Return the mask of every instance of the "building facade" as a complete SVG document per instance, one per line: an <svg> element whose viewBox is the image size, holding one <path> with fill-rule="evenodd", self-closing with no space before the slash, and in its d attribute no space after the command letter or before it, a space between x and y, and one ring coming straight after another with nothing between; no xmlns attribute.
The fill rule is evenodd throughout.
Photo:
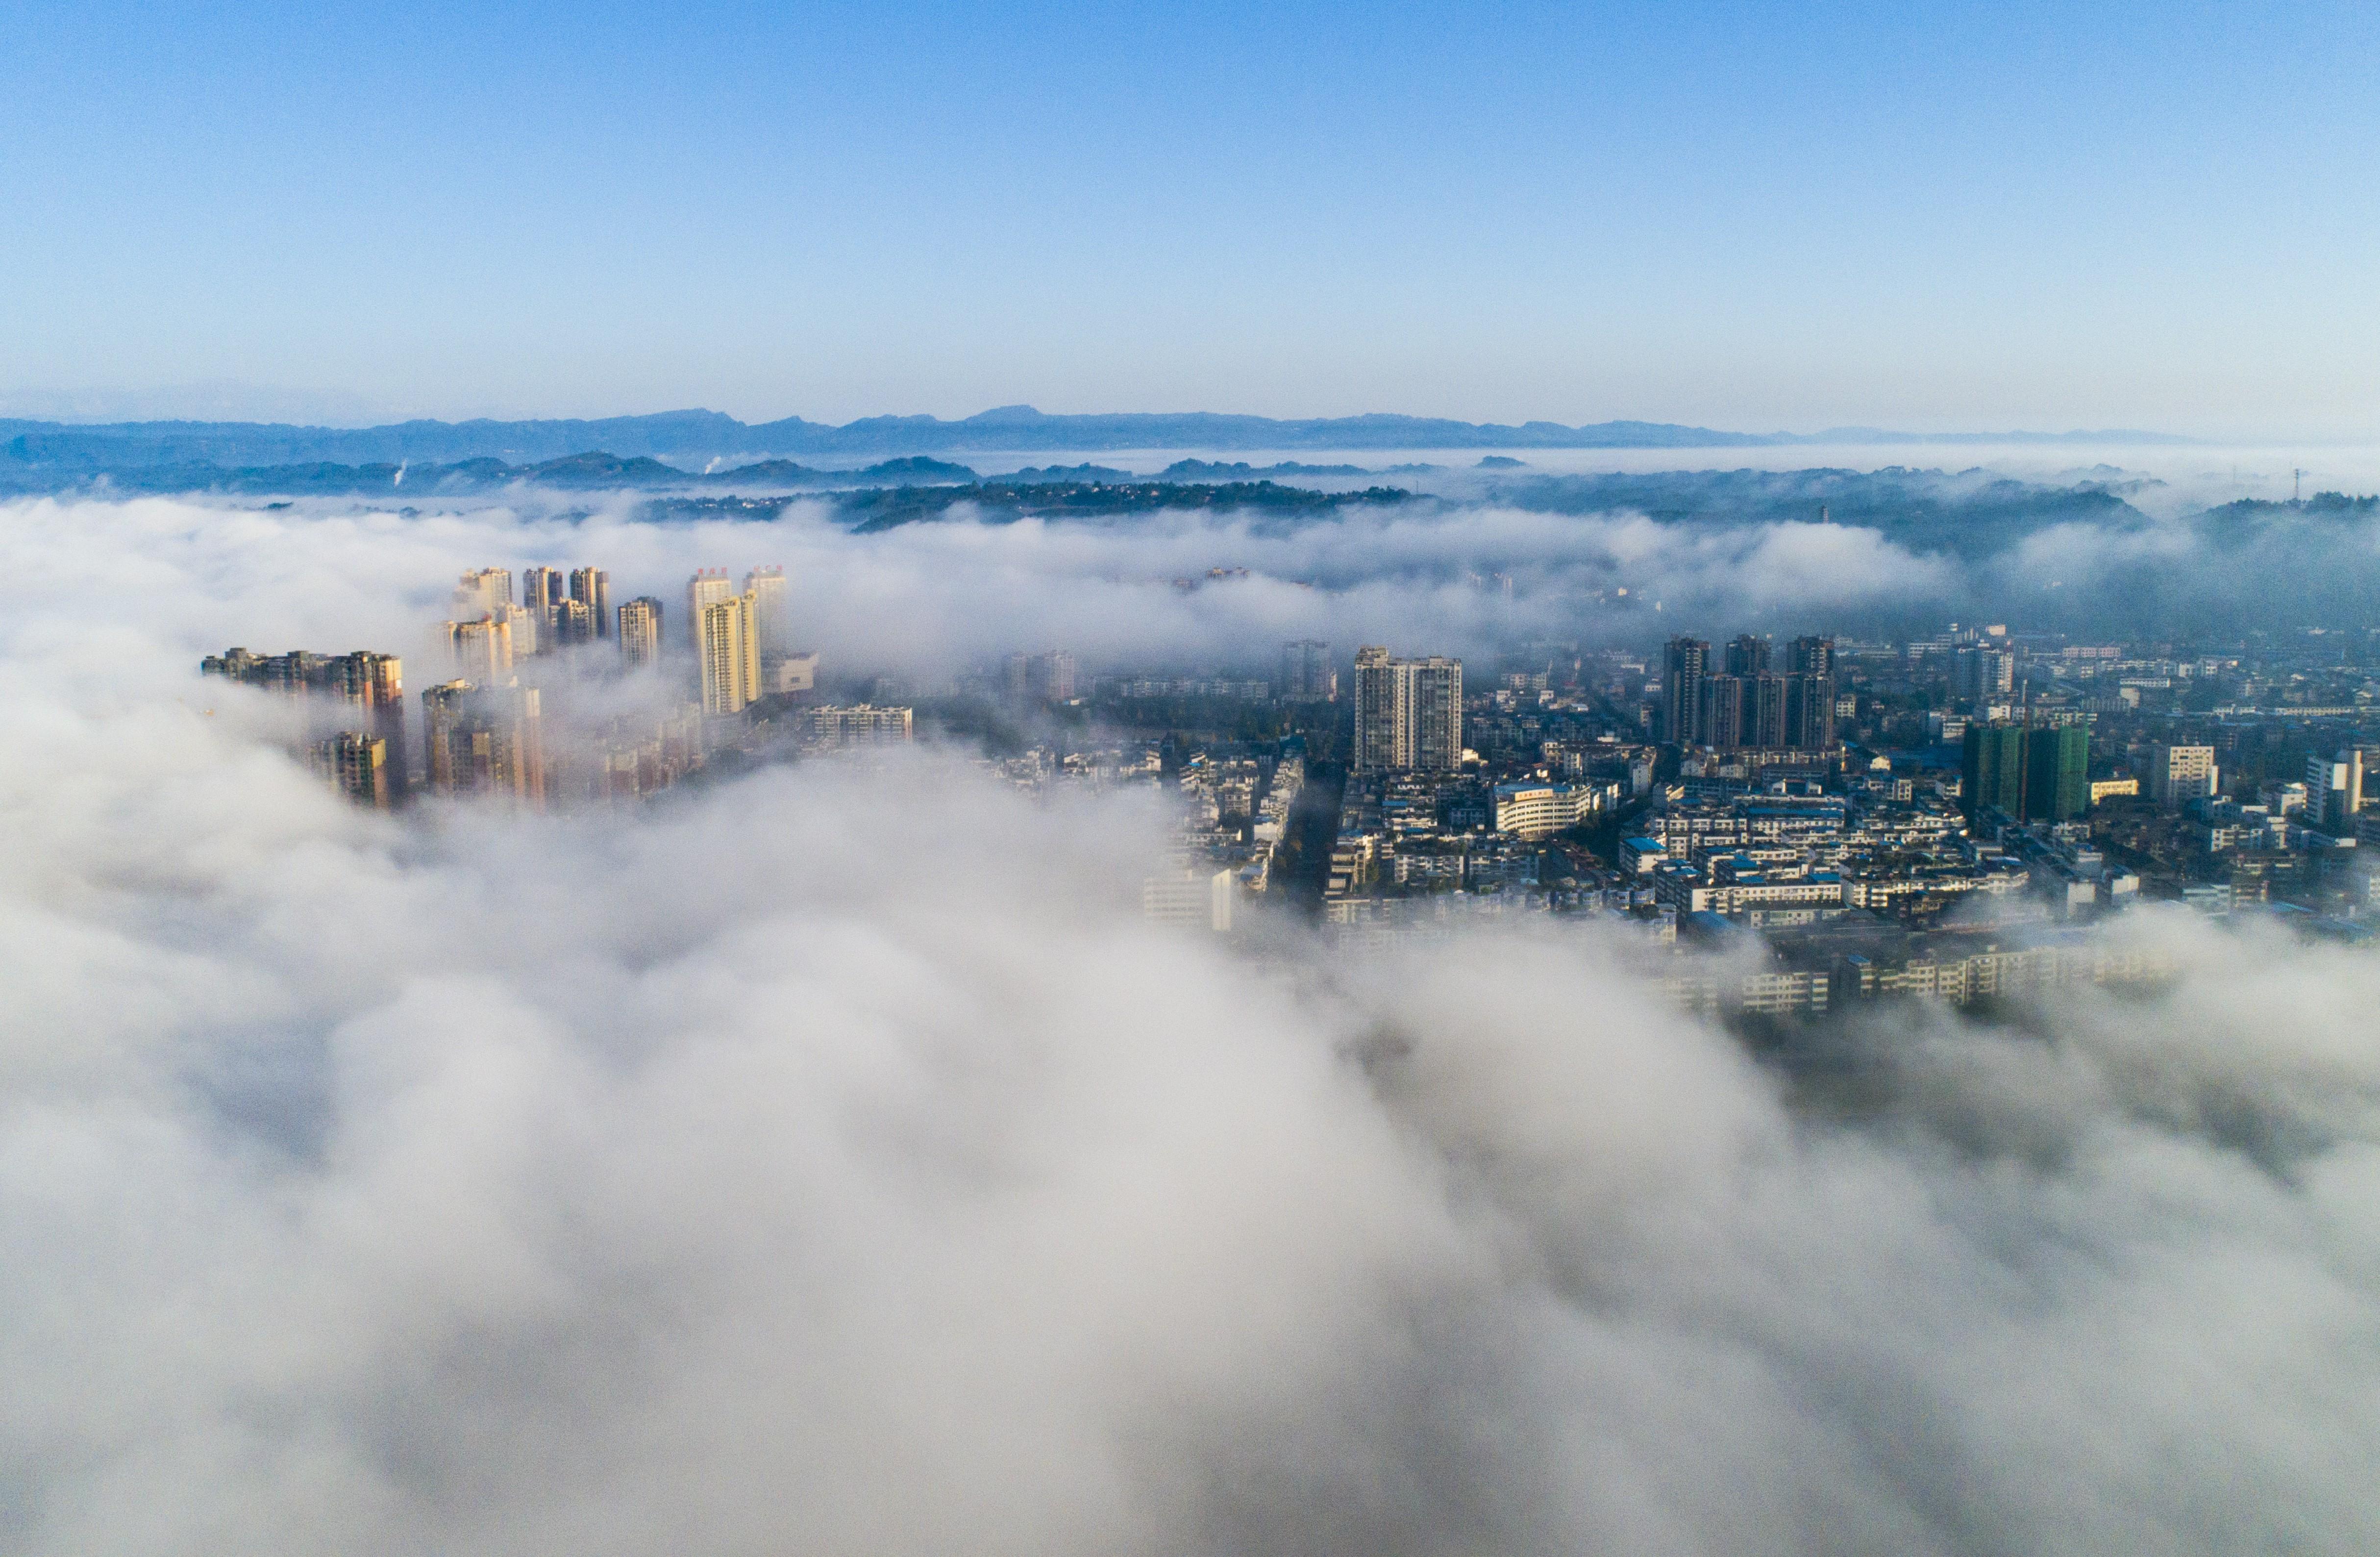
<svg viewBox="0 0 2380 1557"><path fill-rule="evenodd" d="M1396 659L1382 647L1366 646L1356 655L1354 758L1358 771L1452 772L1460 769L1462 758L1462 662L1436 655L1424 659Z"/></svg>
<svg viewBox="0 0 2380 1557"><path fill-rule="evenodd" d="M616 631L623 664L632 670L659 664L662 628L662 602L649 596L627 601L618 608Z"/></svg>

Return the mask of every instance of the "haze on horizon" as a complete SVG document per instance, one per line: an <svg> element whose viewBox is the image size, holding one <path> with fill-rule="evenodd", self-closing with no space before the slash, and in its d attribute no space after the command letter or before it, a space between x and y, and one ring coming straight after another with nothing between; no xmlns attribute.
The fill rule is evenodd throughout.
<svg viewBox="0 0 2380 1557"><path fill-rule="evenodd" d="M752 7L319 6L295 17L248 3L191 12L32 0L0 67L0 157L14 216L0 239L0 415L372 421L410 415L598 416L705 405L750 420L974 411L1023 400L1050 412L1206 409L1303 418L1381 411L1495 421L1643 419L1756 432L1867 425L1930 432L2131 427L2237 442L2368 441L2380 418L2368 275L2380 214L2353 195L2374 160L2374 30L2360 7L2303 2L2243 11L2032 5L1966 12L1650 6L1135 8Z"/></svg>

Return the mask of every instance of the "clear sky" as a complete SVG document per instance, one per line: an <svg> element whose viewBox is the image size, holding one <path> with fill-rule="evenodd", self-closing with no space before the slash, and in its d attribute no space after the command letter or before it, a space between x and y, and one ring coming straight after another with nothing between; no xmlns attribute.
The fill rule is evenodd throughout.
<svg viewBox="0 0 2380 1557"><path fill-rule="evenodd" d="M1645 418L1749 429L2148 426L2221 438L2372 438L2380 428L2380 10L2370 5L359 5L16 0L0 50L0 409L248 409L334 414L603 414L704 405L750 419L982 410L1232 409L1296 416L1392 410L1482 420Z"/></svg>

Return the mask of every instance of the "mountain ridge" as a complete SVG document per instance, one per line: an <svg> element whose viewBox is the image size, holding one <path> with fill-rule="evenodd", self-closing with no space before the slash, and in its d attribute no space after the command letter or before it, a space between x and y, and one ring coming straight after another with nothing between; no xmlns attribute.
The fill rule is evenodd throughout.
<svg viewBox="0 0 2380 1557"><path fill-rule="evenodd" d="M1681 424L1622 420L1573 427L1543 420L1507 425L1375 412L1342 418L1281 419L1218 412L1045 414L1028 406L1006 406L952 421L930 416L881 415L836 425L794 417L753 424L701 407L605 419L411 420L362 428L313 427L291 423L176 421L88 423L0 419L0 466L95 472L164 465L275 466L316 463L372 464L500 458L515 464L548 461L600 449L622 457L700 462L713 458L819 456L882 457L945 453L1145 450L1743 448L1807 445L1849 441L1875 444L2114 443L2187 444L2193 440L2141 431L1922 434L1875 429L1838 429L1813 434L1738 432Z"/></svg>

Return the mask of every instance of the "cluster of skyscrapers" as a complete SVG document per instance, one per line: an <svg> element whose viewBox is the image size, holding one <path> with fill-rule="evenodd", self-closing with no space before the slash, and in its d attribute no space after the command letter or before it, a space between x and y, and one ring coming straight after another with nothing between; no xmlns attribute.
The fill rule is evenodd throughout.
<svg viewBox="0 0 2380 1557"><path fill-rule="evenodd" d="M650 662L654 646L639 629L649 614L654 631L658 631L659 603L647 598L624 605L616 616L610 603L608 572L589 566L568 571L537 566L524 573L519 602L514 602L512 572L502 568L483 568L463 575L454 594L455 617L444 624L451 653L459 673L492 680L509 674L517 661L604 639L618 639L624 662L633 665Z"/></svg>
<svg viewBox="0 0 2380 1557"><path fill-rule="evenodd" d="M1673 745L1732 751L1743 749L1822 751L1835 746L1836 688L1833 640L1820 636L1793 639L1783 669L1772 665L1772 646L1767 639L1743 634L1725 645L1722 660L1715 663L1710 642L1684 637L1670 639L1666 649L1662 683L1662 736Z"/></svg>
<svg viewBox="0 0 2380 1557"><path fill-rule="evenodd" d="M385 807L395 804L406 791L404 696L400 657L366 650L334 656L298 651L277 655L258 655L236 646L201 661L201 673L285 696L324 700L338 711L338 722L354 725L316 742L310 751L311 763L343 792L367 805Z"/></svg>
<svg viewBox="0 0 2380 1557"><path fill-rule="evenodd" d="M422 763L412 774L440 795L494 794L541 808L555 779L545 727L547 696L597 668L580 652L601 643L616 643L619 668L631 674L658 667L662 660L663 602L648 595L612 606L607 571L534 566L523 573L517 600L511 570L490 566L463 574L453 593L454 614L442 627L448 678L423 691ZM699 699L650 724L623 717L577 743L565 765L566 793L577 798L648 794L703 760L705 720L737 715L764 696L812 690L817 656L792 651L785 577L781 567L747 572L739 589L722 570L702 569L687 584L688 640L698 674ZM400 802L409 785L400 660L383 652L258 654L237 647L201 661L203 674L307 699L319 711L311 723L341 725L311 744L311 762L342 792L361 804L385 808Z"/></svg>
<svg viewBox="0 0 2380 1557"><path fill-rule="evenodd" d="M739 590L724 569L698 569L687 585L689 646L696 659L703 712L713 718L735 714L765 696L809 691L815 685L816 656L793 651L785 575L781 567L770 566L747 571Z"/></svg>

